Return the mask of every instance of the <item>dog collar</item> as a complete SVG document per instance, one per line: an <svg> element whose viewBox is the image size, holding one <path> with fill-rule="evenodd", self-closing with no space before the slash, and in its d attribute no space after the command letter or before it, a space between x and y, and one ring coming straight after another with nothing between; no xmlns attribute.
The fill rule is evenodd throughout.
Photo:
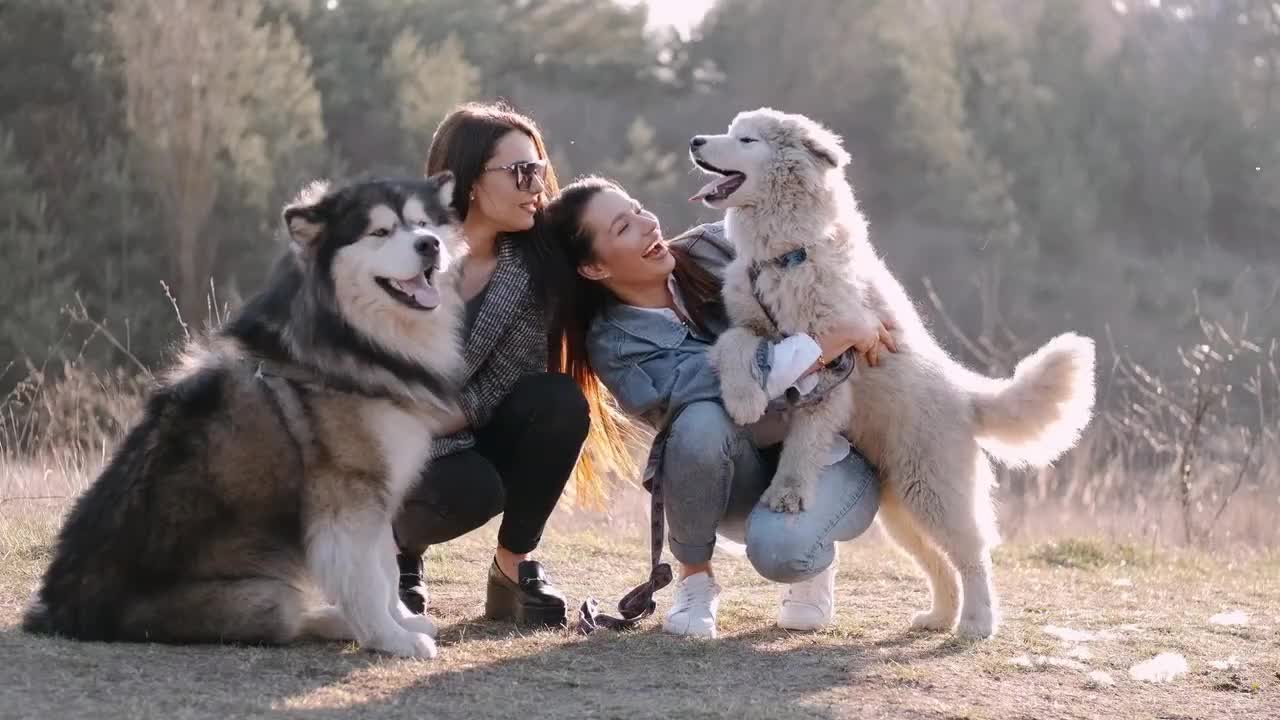
<svg viewBox="0 0 1280 720"><path fill-rule="evenodd" d="M775 316L761 295L756 285L761 269L766 265L772 265L781 269L786 270L803 263L808 259L807 250L804 246L765 261L753 262L748 269L748 276L753 295L769 321L776 330L780 327Z"/></svg>
<svg viewBox="0 0 1280 720"><path fill-rule="evenodd" d="M789 269L804 262L808 259L807 250L804 246L797 249L781 255L770 260L768 262L777 266L783 269Z"/></svg>

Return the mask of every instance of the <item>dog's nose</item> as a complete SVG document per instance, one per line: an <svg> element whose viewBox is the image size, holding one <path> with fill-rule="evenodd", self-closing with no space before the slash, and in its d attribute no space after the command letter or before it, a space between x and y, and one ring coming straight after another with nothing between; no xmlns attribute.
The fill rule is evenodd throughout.
<svg viewBox="0 0 1280 720"><path fill-rule="evenodd" d="M418 237L414 243L414 249L419 255L426 256L434 256L438 253L440 244L439 239L434 236L427 235Z"/></svg>
<svg viewBox="0 0 1280 720"><path fill-rule="evenodd" d="M695 136L690 140L690 145L691 149L696 149L703 145L707 142L706 138L702 136Z"/></svg>

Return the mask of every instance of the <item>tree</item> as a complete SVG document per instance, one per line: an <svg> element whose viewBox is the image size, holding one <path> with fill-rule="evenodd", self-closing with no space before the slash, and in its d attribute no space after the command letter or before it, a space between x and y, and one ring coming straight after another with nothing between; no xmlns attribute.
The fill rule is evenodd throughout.
<svg viewBox="0 0 1280 720"><path fill-rule="evenodd" d="M606 161L601 167L602 174L618 182L634 197L658 211L660 218L668 214L659 210L662 205L671 201L676 184L682 176L676 165L682 160L675 152L663 152L655 141L655 129L642 117L636 117L627 132L627 150L623 157Z"/></svg>
<svg viewBox="0 0 1280 720"><path fill-rule="evenodd" d="M421 166L436 126L453 107L471 98L480 83L480 70L466 61L463 45L457 35L451 34L438 44L424 51L414 30L404 29L394 40L382 67L396 94L395 100L399 121L406 143L403 156L409 166Z"/></svg>
<svg viewBox="0 0 1280 720"><path fill-rule="evenodd" d="M168 222L170 266L180 309L188 319L200 318L220 244L218 234L205 232L219 195L233 182L241 183L253 205L265 206L275 182L276 162L298 148L323 141L319 99L310 78L310 59L286 23L262 23L262 4L257 0L137 0L116 5L108 21L122 58L127 121L148 182Z"/></svg>
<svg viewBox="0 0 1280 720"><path fill-rule="evenodd" d="M0 267L5 268L6 280L0 286L0 305L5 309L0 318L0 388L22 376L7 365L12 361L18 361L25 353L38 363L50 347L60 326L60 310L73 300L75 277L70 268L68 248L60 235L47 219L44 198L35 188L25 169L15 155L12 134L0 128Z"/></svg>

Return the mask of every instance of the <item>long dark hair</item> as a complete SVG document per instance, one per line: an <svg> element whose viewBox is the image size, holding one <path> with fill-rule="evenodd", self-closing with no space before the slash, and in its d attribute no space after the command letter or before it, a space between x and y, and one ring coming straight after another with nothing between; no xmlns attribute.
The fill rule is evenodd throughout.
<svg viewBox="0 0 1280 720"><path fill-rule="evenodd" d="M598 504L606 495L605 472L611 470L624 475L635 475L636 467L627 444L632 435L627 422L593 373L586 375L566 355L566 332L558 318L569 299L564 296L572 286L574 276L564 258L560 237L546 222L546 205L559 194L558 180L549 161L544 186L544 206L535 217L534 226L529 230L508 235L516 243L534 290L548 317L548 370L571 375L585 394L591 417L591 427L572 479L578 501L585 504ZM440 123L433 136L426 163L427 175L447 169L455 175L454 208L464 220L469 210L471 189L493 157L498 142L512 131L523 132L533 143L540 159L549 160L544 141L536 124L532 119L503 104L467 103L456 108Z"/></svg>
<svg viewBox="0 0 1280 720"><path fill-rule="evenodd" d="M452 110L435 129L427 156L425 171L428 176L447 169L454 173L455 181L453 206L463 220L467 217L473 186L481 177L492 158L501 139L514 130L525 134L533 143L540 159L548 161L544 185L543 206L559 193L559 184L539 128L532 119L505 104L472 102L461 105ZM540 216L535 216L534 226L529 230L508 235L515 240L536 294L549 311L557 303L563 262L559 257L553 239L546 236Z"/></svg>
<svg viewBox="0 0 1280 720"><path fill-rule="evenodd" d="M555 322L563 338L562 363L575 378L589 378L590 384L600 385L598 378L591 367L586 346L587 333L593 320L613 298L612 294L602 283L585 278L576 269L594 258L593 239L582 221L589 202L599 193L606 190L625 192L617 183L603 177L589 176L568 184L546 208L545 219L549 233L558 239L570 275L571 291L561 298ZM720 306L721 283L718 278L693 260L683 248L672 246L670 251L675 259L673 278L692 321L705 331L709 315Z"/></svg>

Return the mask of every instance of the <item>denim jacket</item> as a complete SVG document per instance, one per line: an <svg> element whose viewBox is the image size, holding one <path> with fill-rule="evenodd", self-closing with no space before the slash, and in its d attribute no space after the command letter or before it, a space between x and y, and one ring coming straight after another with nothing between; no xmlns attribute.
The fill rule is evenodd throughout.
<svg viewBox="0 0 1280 720"><path fill-rule="evenodd" d="M646 487L659 468L668 428L684 407L695 401L721 401L720 383L707 353L720 333L730 326L723 306L708 309L705 332L678 321L676 317L615 302L606 307L593 321L586 339L591 366L627 414L647 422L656 432L643 479ZM719 278L735 254L725 237L722 221L696 227L672 241L672 245L684 248L693 260ZM785 398L773 401L764 417L748 428L759 446L767 446L782 441L790 411ZM807 398L820 396L845 377L824 371ZM761 378L769 376L770 354L765 347L755 355Z"/></svg>

